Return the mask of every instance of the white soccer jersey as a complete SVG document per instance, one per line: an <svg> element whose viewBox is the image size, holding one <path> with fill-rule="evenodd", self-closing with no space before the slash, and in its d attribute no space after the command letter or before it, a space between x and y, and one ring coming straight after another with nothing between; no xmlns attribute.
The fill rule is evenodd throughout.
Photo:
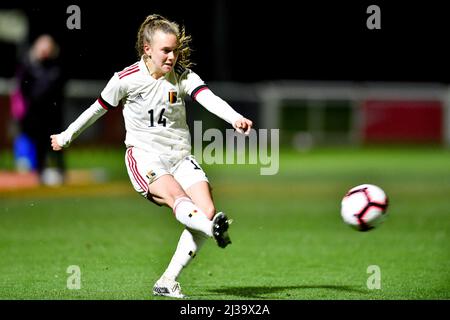
<svg viewBox="0 0 450 320"><path fill-rule="evenodd" d="M98 102L107 110L118 107L123 105L123 114L125 122L126 134L125 143L127 147L133 146L151 152L170 156L170 158L179 158L190 154L191 148L190 134L186 121L186 113L184 99L187 93L194 99L198 93L207 87L202 79L195 73L189 69L178 67L159 79L154 79L150 74L143 59L141 60L119 72L115 73L101 93Z"/></svg>
<svg viewBox="0 0 450 320"><path fill-rule="evenodd" d="M190 70L177 66L171 71L159 79L154 79L150 74L142 58L141 60L117 73L112 77L98 99L75 120L67 129L56 136L57 143L62 147L67 147L83 131L102 116L109 110L122 106L126 130L126 136L125 143L127 147L136 147L170 161L173 164L189 154L191 149L190 135L186 121L186 114L184 99L187 93L209 111L233 125L242 117L226 102L211 92L199 76Z"/></svg>

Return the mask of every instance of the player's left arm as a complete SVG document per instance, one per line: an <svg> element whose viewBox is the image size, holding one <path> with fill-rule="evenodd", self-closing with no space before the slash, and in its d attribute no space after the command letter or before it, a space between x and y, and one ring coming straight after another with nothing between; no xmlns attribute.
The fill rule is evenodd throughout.
<svg viewBox="0 0 450 320"><path fill-rule="evenodd" d="M213 93L209 88L205 88L205 89L198 92L195 96L195 100L198 102L209 111L214 114L231 124L239 133L243 134L248 135L253 125L252 121L246 118L237 112L225 101Z"/></svg>

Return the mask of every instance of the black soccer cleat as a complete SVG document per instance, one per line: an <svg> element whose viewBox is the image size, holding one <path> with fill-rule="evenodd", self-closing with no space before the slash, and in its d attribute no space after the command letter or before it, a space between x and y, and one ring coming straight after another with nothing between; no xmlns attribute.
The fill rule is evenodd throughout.
<svg viewBox="0 0 450 320"><path fill-rule="evenodd" d="M217 243L219 247L224 248L229 244L231 244L231 241L227 231L231 222L225 214L221 212L218 212L214 217L212 221L213 223L212 232L213 236Z"/></svg>

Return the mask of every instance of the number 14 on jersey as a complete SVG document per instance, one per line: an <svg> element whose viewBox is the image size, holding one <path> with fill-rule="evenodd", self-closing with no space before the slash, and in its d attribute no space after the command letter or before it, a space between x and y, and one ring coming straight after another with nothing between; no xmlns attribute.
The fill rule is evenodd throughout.
<svg viewBox="0 0 450 320"><path fill-rule="evenodd" d="M163 115L165 111L165 108L163 108L160 113L157 123L158 124L163 126L166 127L166 120L167 120ZM150 114L150 123L149 127L155 127L154 118L154 110L152 109L147 112Z"/></svg>

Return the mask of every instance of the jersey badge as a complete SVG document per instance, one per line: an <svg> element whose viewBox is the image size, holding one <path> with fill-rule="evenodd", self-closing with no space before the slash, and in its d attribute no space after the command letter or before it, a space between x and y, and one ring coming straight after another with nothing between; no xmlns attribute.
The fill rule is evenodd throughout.
<svg viewBox="0 0 450 320"><path fill-rule="evenodd" d="M149 184L153 182L154 181L156 177L156 173L152 170L150 170L146 175L149 180Z"/></svg>
<svg viewBox="0 0 450 320"><path fill-rule="evenodd" d="M169 91L168 100L170 104L173 104L177 102L177 91L171 90Z"/></svg>

